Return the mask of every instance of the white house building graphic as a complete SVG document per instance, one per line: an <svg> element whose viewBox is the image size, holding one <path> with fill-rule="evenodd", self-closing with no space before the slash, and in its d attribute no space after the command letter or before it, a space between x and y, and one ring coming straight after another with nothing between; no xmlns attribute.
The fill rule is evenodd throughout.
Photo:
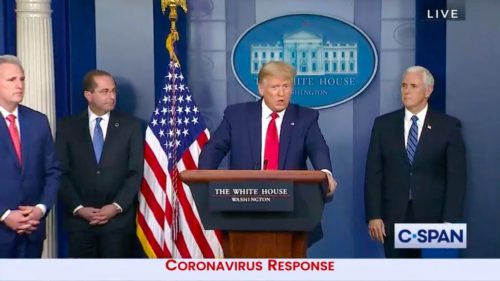
<svg viewBox="0 0 500 281"><path fill-rule="evenodd" d="M250 51L251 59L250 70L251 74L257 74L263 64L269 61L278 60L282 60L290 64L296 68L298 75L326 75L333 74L337 75L346 74L357 74L358 70L358 48L357 43L335 43L328 41L324 41L322 34L317 35L307 32L302 31L289 34L284 34L282 41L277 41L275 45L267 44L252 44Z"/></svg>

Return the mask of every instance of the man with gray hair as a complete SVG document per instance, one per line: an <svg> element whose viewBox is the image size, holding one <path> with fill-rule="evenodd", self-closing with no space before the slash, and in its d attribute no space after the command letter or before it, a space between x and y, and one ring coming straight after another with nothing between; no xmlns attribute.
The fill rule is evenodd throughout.
<svg viewBox="0 0 500 281"><path fill-rule="evenodd" d="M463 218L463 206L466 184L465 148L460 129L461 125L459 119L431 110L428 106L428 100L433 90L434 82L432 74L422 66L411 66L404 72L401 85L401 96L404 108L378 117L374 122L366 165L365 188L365 209L370 238L383 243L386 257L393 258L421 258L421 249L394 249L394 223L427 223L460 222Z"/></svg>
<svg viewBox="0 0 500 281"><path fill-rule="evenodd" d="M47 117L43 114L20 104L23 100L25 79L23 67L17 57L9 55L1 55L0 60L0 116L4 119L0 123L0 154L2 158L0 165L0 258L40 258L45 237L45 219L56 198L60 173L56 159L54 145Z"/></svg>

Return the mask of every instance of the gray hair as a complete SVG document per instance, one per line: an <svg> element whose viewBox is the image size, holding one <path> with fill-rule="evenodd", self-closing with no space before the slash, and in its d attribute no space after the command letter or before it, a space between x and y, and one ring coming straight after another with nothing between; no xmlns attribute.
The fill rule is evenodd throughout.
<svg viewBox="0 0 500 281"><path fill-rule="evenodd" d="M5 64L7 63L16 65L20 67L20 68L24 73L24 69L19 58L13 55L0 55L0 65Z"/></svg>
<svg viewBox="0 0 500 281"><path fill-rule="evenodd" d="M420 66L411 66L406 69L403 75L403 77L408 73L410 73L421 72L423 76L423 81L426 86L430 86L433 87L434 85L434 80L433 76L430 72L429 70L424 67Z"/></svg>

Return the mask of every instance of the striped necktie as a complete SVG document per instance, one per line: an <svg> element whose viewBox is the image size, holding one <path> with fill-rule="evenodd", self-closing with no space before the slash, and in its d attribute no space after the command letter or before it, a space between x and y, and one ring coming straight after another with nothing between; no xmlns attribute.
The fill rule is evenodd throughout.
<svg viewBox="0 0 500 281"><path fill-rule="evenodd" d="M414 157L417 149L418 141L418 123L417 125L418 118L415 114L411 118L412 123L409 131L406 150L407 154L410 164L413 164Z"/></svg>

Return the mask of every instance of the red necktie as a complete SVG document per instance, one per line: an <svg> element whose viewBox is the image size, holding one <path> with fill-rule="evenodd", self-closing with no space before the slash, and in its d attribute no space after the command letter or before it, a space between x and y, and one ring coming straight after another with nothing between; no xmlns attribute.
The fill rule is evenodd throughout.
<svg viewBox="0 0 500 281"><path fill-rule="evenodd" d="M275 121L278 115L275 111L271 115L271 119L268 126L266 134L265 148L264 153L264 170L278 170L279 154L279 143L278 132Z"/></svg>
<svg viewBox="0 0 500 281"><path fill-rule="evenodd" d="M9 114L6 119L10 122L10 123L8 127L10 136L19 162L20 164L22 163L21 152L21 147L20 143L19 132L18 132L15 120L16 118L13 114Z"/></svg>

